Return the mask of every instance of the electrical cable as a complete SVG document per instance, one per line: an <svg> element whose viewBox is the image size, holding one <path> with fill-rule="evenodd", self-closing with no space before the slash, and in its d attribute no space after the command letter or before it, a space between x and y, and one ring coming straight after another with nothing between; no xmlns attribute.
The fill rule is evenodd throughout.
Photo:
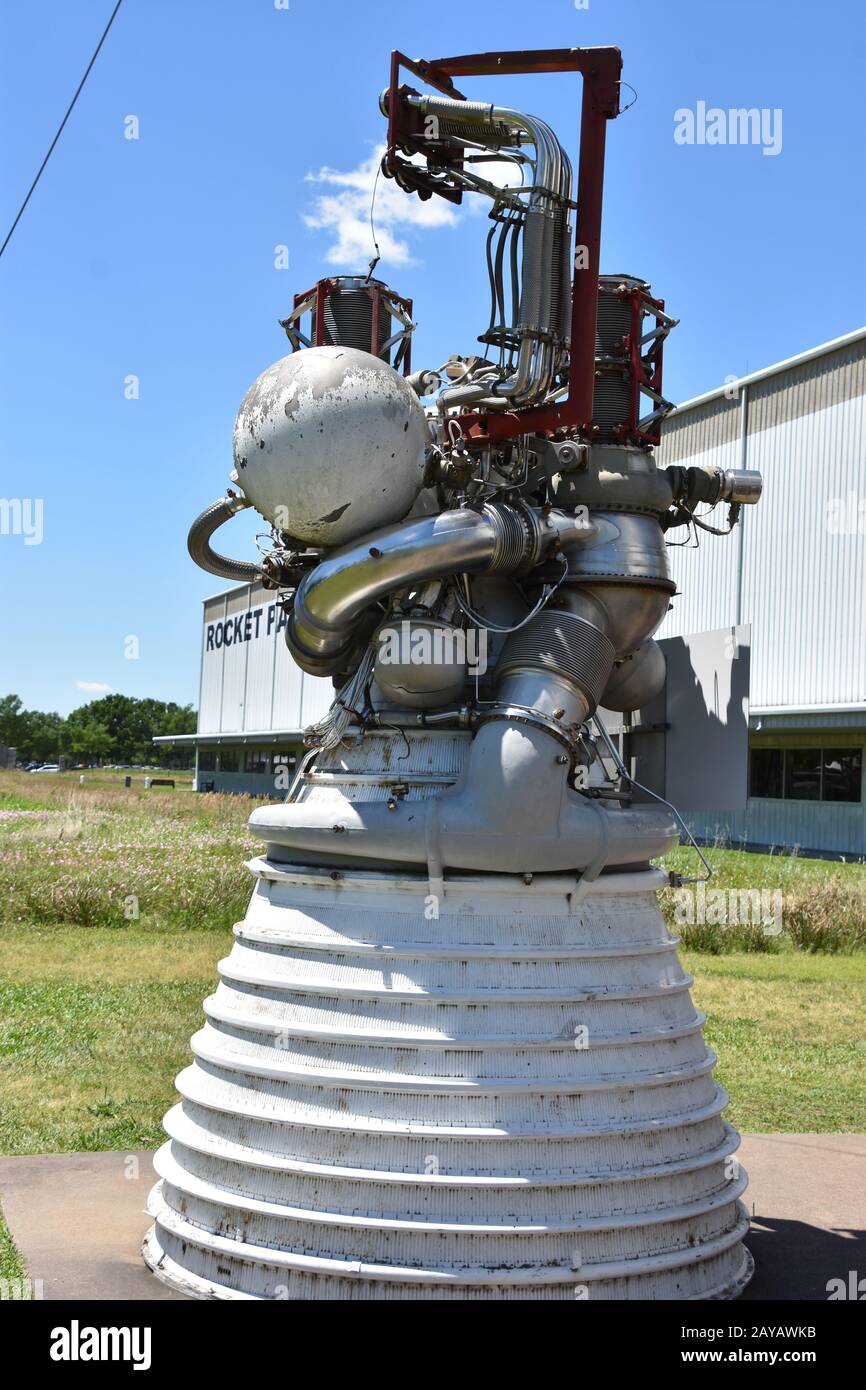
<svg viewBox="0 0 866 1390"><path fill-rule="evenodd" d="M545 584L541 596L532 610L517 625L505 627L488 622L462 599L458 589L454 590L456 600L462 612L478 627L497 634L508 634L518 631L531 621L546 605L562 584L568 572L568 558L562 554L558 557L563 561L563 572L553 585Z"/></svg>
<svg viewBox="0 0 866 1390"><path fill-rule="evenodd" d="M685 835L707 871L704 879L688 879L678 876L679 883L706 882L713 876L713 869L701 850L678 810L674 805L632 777L628 771L605 726L599 715L595 712L592 718L602 738L622 777L629 785L642 791L651 798L667 808L675 817Z"/></svg>
<svg viewBox="0 0 866 1390"><path fill-rule="evenodd" d="M366 279L367 284L372 276L374 270L381 259L381 254L379 244L376 235L374 220L374 211L376 196L381 169L381 165L378 165L371 194L370 215L370 228L375 254L369 263Z"/></svg>
<svg viewBox="0 0 866 1390"><path fill-rule="evenodd" d="M375 652L372 647L368 647L355 671L338 693L326 714L318 721L305 730L304 741L306 746L322 751L339 746L343 741L351 726L352 719L363 719L355 708L358 697L364 693L375 662Z"/></svg>
<svg viewBox="0 0 866 1390"><path fill-rule="evenodd" d="M123 0L118 0L114 8L79 84L54 137L7 234L0 248L0 257L2 257L38 183L74 107L119 10Z"/></svg>

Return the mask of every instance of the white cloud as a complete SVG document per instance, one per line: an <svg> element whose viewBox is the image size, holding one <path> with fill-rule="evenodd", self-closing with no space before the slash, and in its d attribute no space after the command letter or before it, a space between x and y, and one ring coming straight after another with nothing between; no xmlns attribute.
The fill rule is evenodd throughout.
<svg viewBox="0 0 866 1390"><path fill-rule="evenodd" d="M324 257L328 263L356 271L363 271L375 253L370 222L370 208L374 185L385 147L380 146L354 170L340 171L326 166L307 176L307 181L335 190L317 195L312 211L303 217L307 227L327 233L330 243ZM382 258L396 265L410 265L414 261L407 239L399 234L405 229L453 226L457 223L456 209L441 197L423 201L402 191L394 181L380 176L376 188L374 215L376 235Z"/></svg>
<svg viewBox="0 0 866 1390"><path fill-rule="evenodd" d="M79 680L74 683L78 690L89 693L98 693L103 694L112 693L112 687L104 683L91 681L84 681Z"/></svg>
<svg viewBox="0 0 866 1390"><path fill-rule="evenodd" d="M308 173L306 181L333 190L318 194L311 212L304 215L306 226L325 233L330 243L323 258L330 264L355 272L364 271L375 252L370 222L371 198L376 183L374 225L382 259L396 265L415 264L406 233L458 225L460 208L438 196L423 201L415 195L405 193L392 179L376 178L386 147L382 144L354 170L343 171L324 166L316 173ZM479 166L479 172L502 187L508 182L520 182L512 163L498 161ZM489 203L486 198L468 194L464 206L488 209Z"/></svg>

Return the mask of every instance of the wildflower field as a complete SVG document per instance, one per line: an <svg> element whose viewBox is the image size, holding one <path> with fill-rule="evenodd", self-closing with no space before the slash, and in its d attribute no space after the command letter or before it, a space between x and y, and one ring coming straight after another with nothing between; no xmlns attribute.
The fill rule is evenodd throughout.
<svg viewBox="0 0 866 1390"><path fill-rule="evenodd" d="M79 776L1 772L0 777L0 1153L144 1148L161 1142L161 1118L173 1099L173 1078L187 1062L189 1037L200 1026L202 1001L215 987L217 961L230 950L232 925L243 915L252 883L243 861L258 849L245 824L255 802L247 798L193 794L186 779L173 789L143 789L143 773L126 790L121 772ZM678 924L673 894L663 894L666 919L683 941L683 962L695 976L694 999L708 1015L707 1040L721 1055L718 1077L732 1093L731 1119L745 1130L863 1130L865 1118L863 1017L866 1010L866 867L775 855L760 856L719 849L710 851L716 887L727 892L767 887L782 894L782 932L773 936L757 925ZM683 875L694 872L694 855L680 849L671 861Z"/></svg>

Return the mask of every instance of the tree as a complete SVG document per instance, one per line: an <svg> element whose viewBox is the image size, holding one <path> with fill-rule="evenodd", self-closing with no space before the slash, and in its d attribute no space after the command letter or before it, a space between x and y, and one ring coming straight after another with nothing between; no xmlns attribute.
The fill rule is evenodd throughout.
<svg viewBox="0 0 866 1390"><path fill-rule="evenodd" d="M74 756L86 760L102 760L115 747L115 741L108 729L104 724L93 721L78 726L74 726L68 731L67 744L68 751Z"/></svg>
<svg viewBox="0 0 866 1390"><path fill-rule="evenodd" d="M196 726L196 713L192 706L146 698L142 699L113 694L79 707L65 719L57 713L24 710L19 696L11 694L0 698L0 744L16 748L19 761L55 761L63 752L83 761L100 760L112 755L118 762L138 765L159 763L174 767L190 767L193 754L188 746L166 749L153 743L155 736L194 733Z"/></svg>
<svg viewBox="0 0 866 1390"><path fill-rule="evenodd" d="M64 721L59 714L25 710L19 697L15 695L0 696L0 744L15 748L18 760L23 762L55 760L59 755Z"/></svg>
<svg viewBox="0 0 866 1390"><path fill-rule="evenodd" d="M21 720L21 729L16 747L19 760L23 762L38 760L42 762L57 761L63 748L63 738L65 722L60 714L35 711L24 711Z"/></svg>
<svg viewBox="0 0 866 1390"><path fill-rule="evenodd" d="M0 744L9 747L18 747L21 731L21 723L22 701L17 695L10 694L0 698Z"/></svg>
<svg viewBox="0 0 866 1390"><path fill-rule="evenodd" d="M75 744L76 731L95 724L109 735L112 755L122 764L142 765L161 762L176 766L190 765L191 751L183 748L167 751L153 744L154 737L161 734L195 732L196 716L192 708L147 698L139 699L113 693L81 707L70 714L67 721L68 750L84 757Z"/></svg>

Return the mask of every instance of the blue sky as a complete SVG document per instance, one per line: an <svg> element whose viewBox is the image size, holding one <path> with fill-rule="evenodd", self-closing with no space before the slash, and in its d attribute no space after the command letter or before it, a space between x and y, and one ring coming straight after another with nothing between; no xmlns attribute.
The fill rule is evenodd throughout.
<svg viewBox="0 0 866 1390"><path fill-rule="evenodd" d="M108 687L127 694L196 702L201 599L221 586L189 562L184 540L192 517L223 490L230 469L233 416L250 381L288 347L276 321L321 273L364 268L366 180L384 125L377 106L392 47L424 57L487 49L617 44L638 102L608 128L603 269L643 275L681 321L666 351L666 394L678 401L858 327L863 321L863 8L858 0L739 0L698 4L684 0L592 0L584 10L569 0L498 0L495 6L344 0L215 0L126 0L98 62L0 267L3 433L0 498L43 499L43 539L29 546L22 535L0 534L0 693L16 691L29 706L67 711ZM109 0L3 0L0 10L0 106L3 134L0 214L5 234L112 8ZM435 366L452 351L469 352L486 321L482 212L430 225L431 207L406 198L405 222L380 181L384 259L376 273L416 301L415 364ZM782 150L766 156L759 146L677 144L675 111L708 106L781 109ZM474 79L461 84L469 95L515 105L544 117L575 153L579 106L578 77ZM237 555L252 558L253 523L242 517L231 535ZM274 268L277 245L289 247L290 269ZM124 138L128 116L138 117L139 139ZM139 399L126 399L125 381L135 375ZM126 659L129 636L138 638L138 659Z"/></svg>

